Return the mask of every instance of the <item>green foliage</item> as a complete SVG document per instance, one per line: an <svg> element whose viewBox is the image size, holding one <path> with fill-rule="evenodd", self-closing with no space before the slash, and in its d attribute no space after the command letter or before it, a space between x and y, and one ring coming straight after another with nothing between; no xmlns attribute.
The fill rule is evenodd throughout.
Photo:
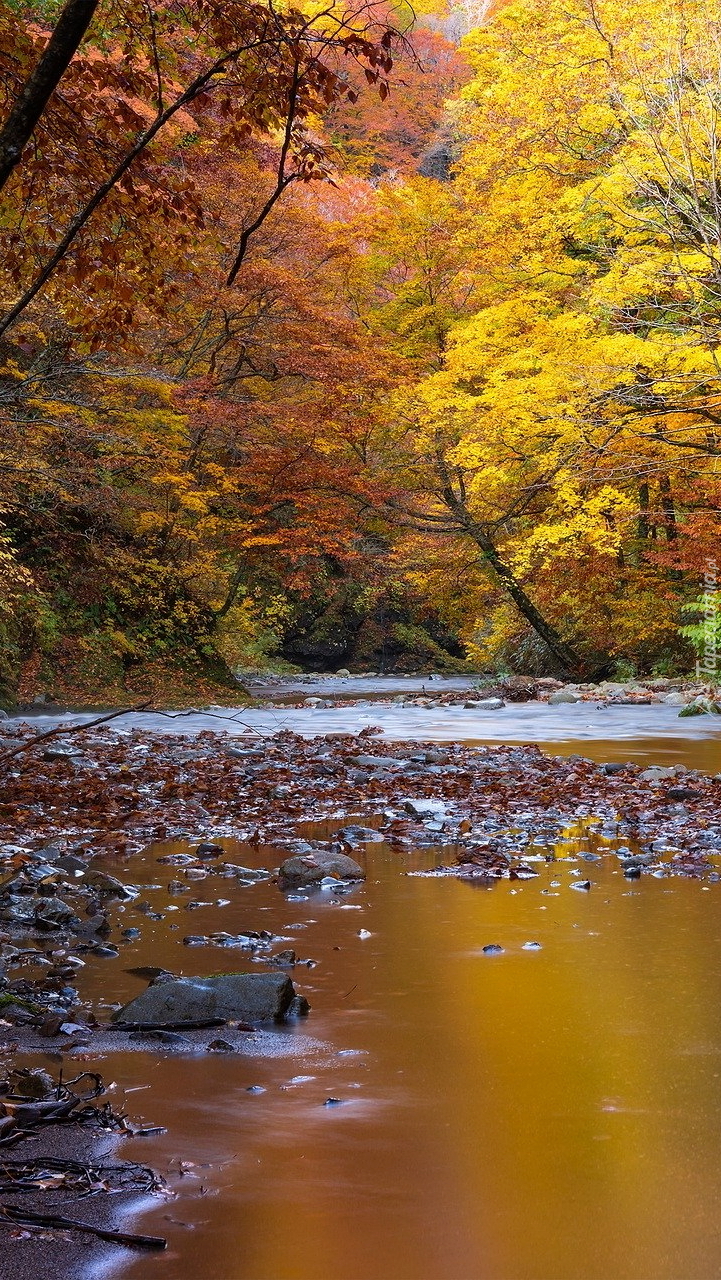
<svg viewBox="0 0 721 1280"><path fill-rule="evenodd" d="M683 605L681 609L682 613L689 616L696 616L696 620L680 627L680 634L689 640L698 657L702 659L707 651L721 652L721 593L714 591L707 591L695 600Z"/></svg>

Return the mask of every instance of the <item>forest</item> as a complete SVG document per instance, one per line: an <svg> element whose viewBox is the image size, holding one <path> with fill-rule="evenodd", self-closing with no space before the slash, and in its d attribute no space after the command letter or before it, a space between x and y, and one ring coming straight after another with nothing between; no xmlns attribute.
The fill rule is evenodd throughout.
<svg viewBox="0 0 721 1280"><path fill-rule="evenodd" d="M405 0L353 0L347 5L239 0L38 0L5 0L0 9L0 213L4 249L0 282L0 706L42 697L79 704L124 702L131 696L232 700L243 670L516 672L584 678L683 675L721 627L715 600L721 445L721 16L707 0L525 0L449 9L435 0L414 11Z"/></svg>

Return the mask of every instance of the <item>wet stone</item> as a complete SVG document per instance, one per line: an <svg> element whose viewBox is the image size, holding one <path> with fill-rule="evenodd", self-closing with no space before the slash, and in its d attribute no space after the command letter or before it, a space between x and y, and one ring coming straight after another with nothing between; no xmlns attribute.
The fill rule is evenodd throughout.
<svg viewBox="0 0 721 1280"><path fill-rule="evenodd" d="M187 1037L175 1032L156 1029L155 1030L130 1032L129 1039L136 1042L152 1042L159 1043L166 1047L181 1048L192 1048L192 1043Z"/></svg>
<svg viewBox="0 0 721 1280"><path fill-rule="evenodd" d="M125 900L130 900L137 896L137 891L125 885L116 878L96 869L86 868L83 883L96 890L100 895Z"/></svg>
<svg viewBox="0 0 721 1280"><path fill-rule="evenodd" d="M278 880L280 888L292 890L306 887L319 886L326 876L342 880L356 881L365 879L365 871L356 861L345 854L315 849L312 853L292 857L283 862L280 868Z"/></svg>
<svg viewBox="0 0 721 1280"><path fill-rule="evenodd" d="M282 1019L296 994L292 982L285 974L268 972L251 974L227 974L206 978L200 977L173 979L161 984L153 984L143 993L130 1002L115 1015L115 1021L139 1023L173 1023L212 1018L231 1018L243 1021L270 1021Z"/></svg>
<svg viewBox="0 0 721 1280"><path fill-rule="evenodd" d="M221 857L224 852L223 848L216 844L209 842L202 842L197 847L195 851L196 857L203 859L212 859Z"/></svg>
<svg viewBox="0 0 721 1280"><path fill-rule="evenodd" d="M308 1016L311 1007L306 997L301 995L296 994L288 1008L286 1015L287 1018L302 1017Z"/></svg>
<svg viewBox="0 0 721 1280"><path fill-rule="evenodd" d="M207 1045L207 1051L215 1053L235 1053L237 1048L229 1042L221 1038L216 1038Z"/></svg>

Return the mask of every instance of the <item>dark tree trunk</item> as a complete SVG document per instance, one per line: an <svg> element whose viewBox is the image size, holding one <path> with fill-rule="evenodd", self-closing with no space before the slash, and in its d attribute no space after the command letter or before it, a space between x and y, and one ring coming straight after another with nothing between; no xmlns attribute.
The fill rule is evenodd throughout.
<svg viewBox="0 0 721 1280"><path fill-rule="evenodd" d="M590 674L589 665L560 635L538 610L512 572L502 559L492 541L478 525L471 524L468 531L482 551L484 559L491 568L501 584L516 605L520 612L557 660L564 673L581 677Z"/></svg>
<svg viewBox="0 0 721 1280"><path fill-rule="evenodd" d="M640 542L646 541L649 537L650 524L649 519L649 510L650 500L649 487L647 482L642 482L639 486L639 510L637 530L637 536Z"/></svg>
<svg viewBox="0 0 721 1280"><path fill-rule="evenodd" d="M669 476L663 476L659 482L660 497L664 520L664 528L666 539L671 544L675 543L678 535L675 507Z"/></svg>
<svg viewBox="0 0 721 1280"><path fill-rule="evenodd" d="M659 482L660 500L663 515L662 526L666 541L671 550L677 547L678 531L674 499L669 476L662 476ZM682 578L682 573L678 567L668 567L667 576L670 582L679 582Z"/></svg>
<svg viewBox="0 0 721 1280"><path fill-rule="evenodd" d="M582 658L560 635L535 606L511 570L502 559L491 536L483 526L475 521L467 509L462 482L460 495L455 490L447 462L439 449L436 456L436 468L443 485L438 495L453 515L461 530L473 539L501 585L516 605L520 612L556 659L564 673L588 679L602 677L610 668L610 660L606 658L590 663Z"/></svg>
<svg viewBox="0 0 721 1280"><path fill-rule="evenodd" d="M34 69L26 81L0 133L0 190L4 186L20 159L23 151L44 112L48 102L76 52L96 11L99 0L67 0L51 36Z"/></svg>

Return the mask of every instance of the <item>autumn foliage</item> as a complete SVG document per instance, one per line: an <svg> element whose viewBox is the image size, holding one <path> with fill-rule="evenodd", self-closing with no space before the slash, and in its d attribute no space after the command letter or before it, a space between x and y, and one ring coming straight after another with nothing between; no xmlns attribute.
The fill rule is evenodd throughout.
<svg viewBox="0 0 721 1280"><path fill-rule="evenodd" d="M680 632L715 554L719 504L721 229L717 165L721 72L721 25L706 0L511 2L489 14L471 8L461 49L444 35L454 24L440 9L411 26L407 12L380 3L344 10L248 3L98 6L0 193L3 246L0 334L0 618L3 698L48 689L71 697L111 698L161 682L164 694L230 680L229 671L286 657L317 666L405 661L594 672L622 663L665 671L689 666L693 652ZM57 20L55 9L0 8L0 117L9 119Z"/></svg>

